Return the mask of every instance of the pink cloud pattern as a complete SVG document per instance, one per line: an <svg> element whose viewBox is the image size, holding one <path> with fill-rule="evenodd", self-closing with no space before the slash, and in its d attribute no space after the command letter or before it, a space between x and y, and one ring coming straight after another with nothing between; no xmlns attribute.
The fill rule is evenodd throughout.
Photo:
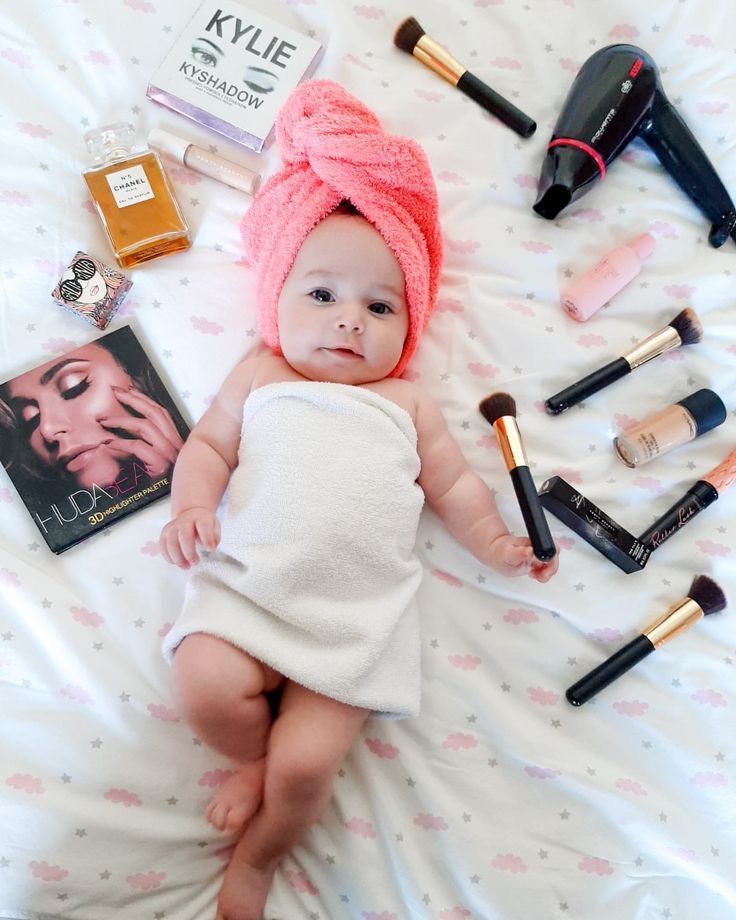
<svg viewBox="0 0 736 920"><path fill-rule="evenodd" d="M472 362L468 364L468 369L473 376L483 379L492 379L500 373L500 368L490 364L481 364L477 362Z"/></svg>
<svg viewBox="0 0 736 920"><path fill-rule="evenodd" d="M521 243L521 247L530 252L537 254L545 254L551 251L553 247L550 245L540 241L528 240Z"/></svg>
<svg viewBox="0 0 736 920"><path fill-rule="evenodd" d="M90 611L84 607L74 607L69 608L74 620L84 626L97 627L105 622L105 618L94 611Z"/></svg>
<svg viewBox="0 0 736 920"><path fill-rule="evenodd" d="M464 305L460 299L449 297L442 297L437 300L436 304L436 308L438 312L460 313L464 311Z"/></svg>
<svg viewBox="0 0 736 920"><path fill-rule="evenodd" d="M94 705L94 701L90 693L84 688L78 685L67 684L60 690L60 694L68 698L68 699L88 705Z"/></svg>
<svg viewBox="0 0 736 920"><path fill-rule="evenodd" d="M439 569L433 569L431 575L440 581L444 582L450 586L456 588L461 588L462 584L461 580L450 574Z"/></svg>
<svg viewBox="0 0 736 920"><path fill-rule="evenodd" d="M441 911L439 915L439 920L464 920L471 917L470 911L465 908L458 906L456 906L450 909Z"/></svg>
<svg viewBox="0 0 736 920"><path fill-rule="evenodd" d="M544 689L538 686L539 687L531 687L527 688L527 693L531 700L536 703L544 706L549 705L553 705L559 701L559 694L553 691Z"/></svg>
<svg viewBox="0 0 736 920"><path fill-rule="evenodd" d="M105 791L104 798L107 800L117 804L121 804L126 808L142 806L142 801L138 795L127 790L112 788Z"/></svg>
<svg viewBox="0 0 736 920"><path fill-rule="evenodd" d="M286 873L286 879L288 883L295 891L312 895L318 894L319 890L301 870L288 869Z"/></svg>
<svg viewBox="0 0 736 920"><path fill-rule="evenodd" d="M442 747L454 751L471 749L478 746L478 741L473 734L458 732L449 734L443 742Z"/></svg>
<svg viewBox="0 0 736 920"><path fill-rule="evenodd" d="M723 774L710 771L696 773L690 780L691 784L703 787L716 788L722 788L728 784L727 778Z"/></svg>
<svg viewBox="0 0 736 920"><path fill-rule="evenodd" d="M213 335L217 335L221 334L225 331L223 326L218 323L209 320L202 316L190 316L190 322L195 330L204 334Z"/></svg>
<svg viewBox="0 0 736 920"><path fill-rule="evenodd" d="M731 552L731 548L723 544L715 542L711 540L697 540L696 543L702 553L711 556L716 556L720 557L729 555Z"/></svg>
<svg viewBox="0 0 736 920"><path fill-rule="evenodd" d="M355 14L367 19L379 19L384 16L386 11L380 7L362 5L353 7Z"/></svg>
<svg viewBox="0 0 736 920"><path fill-rule="evenodd" d="M376 837L376 831L371 823L359 817L354 817L345 823L345 827L353 833L366 839L371 839Z"/></svg>
<svg viewBox="0 0 736 920"><path fill-rule="evenodd" d="M421 827L426 830L447 830L449 826L443 817L433 815L429 813L420 813L413 819L413 823Z"/></svg>
<svg viewBox="0 0 736 920"><path fill-rule="evenodd" d="M447 659L453 667L463 670L474 670L482 664L482 659L480 657L469 654L464 655L454 654L453 655L449 655Z"/></svg>
<svg viewBox="0 0 736 920"><path fill-rule="evenodd" d="M530 777L540 779L551 779L561 775L561 771L555 769L542 767L534 765L527 765L524 769L525 771Z"/></svg>
<svg viewBox="0 0 736 920"><path fill-rule="evenodd" d="M387 742L384 742L379 739L365 739L365 744L372 753L382 759L395 759L400 752L398 748Z"/></svg>
<svg viewBox="0 0 736 920"><path fill-rule="evenodd" d="M587 634L588 638L607 644L619 641L623 638L621 632L616 629L608 627L600 627Z"/></svg>
<svg viewBox="0 0 736 920"><path fill-rule="evenodd" d="M531 623L538 622L539 618L535 612L531 610L520 608L508 609L503 617L504 621L517 625L523 623L527 624Z"/></svg>
<svg viewBox="0 0 736 920"><path fill-rule="evenodd" d="M585 857L578 865L578 869L589 874L595 874L601 876L609 875L613 874L614 869L610 864L608 860L596 857Z"/></svg>
<svg viewBox="0 0 736 920"><path fill-rule="evenodd" d="M647 796L648 794L645 788L638 782L630 779L622 778L616 780L615 787L625 792L630 792L635 795L640 796Z"/></svg>
<svg viewBox="0 0 736 920"><path fill-rule="evenodd" d="M158 541L150 540L145 545L140 548L140 553L153 557L161 555L161 550L160 545Z"/></svg>
<svg viewBox="0 0 736 920"><path fill-rule="evenodd" d="M648 703L638 700L627 701L623 700L612 703L612 705L614 710L620 714L631 717L643 715L648 708Z"/></svg>
<svg viewBox="0 0 736 920"><path fill-rule="evenodd" d="M526 873L528 868L522 858L516 855L509 853L497 854L491 862L491 866L502 871L509 872L513 874Z"/></svg>
<svg viewBox="0 0 736 920"><path fill-rule="evenodd" d="M126 881L131 888L142 891L148 891L159 888L166 877L166 873L150 870L145 873L139 873L127 877Z"/></svg>
<svg viewBox="0 0 736 920"><path fill-rule="evenodd" d="M51 866L45 861L32 861L28 864L33 876L43 881L61 881L69 875L69 871L57 865Z"/></svg>
<svg viewBox="0 0 736 920"><path fill-rule="evenodd" d="M223 784L229 777L233 775L234 771L226 769L217 768L213 770L205 772L198 780L198 785L210 788L216 788Z"/></svg>
<svg viewBox="0 0 736 920"><path fill-rule="evenodd" d="M694 701L703 704L711 706L713 708L725 708L727 704L726 700L720 692L710 689L700 689L691 694L690 698Z"/></svg>
<svg viewBox="0 0 736 920"><path fill-rule="evenodd" d="M10 787L31 795L36 794L44 794L46 791L40 778L31 776L30 774L23 774L15 773L6 779L5 784Z"/></svg>
<svg viewBox="0 0 736 920"><path fill-rule="evenodd" d="M163 704L148 704L147 709L151 717L160 721L176 723L180 722L181 718L176 709L167 706Z"/></svg>

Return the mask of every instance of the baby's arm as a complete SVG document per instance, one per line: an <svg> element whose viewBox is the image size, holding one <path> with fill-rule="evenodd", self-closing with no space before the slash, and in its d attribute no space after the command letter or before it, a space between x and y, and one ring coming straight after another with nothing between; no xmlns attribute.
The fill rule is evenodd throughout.
<svg viewBox="0 0 736 920"><path fill-rule="evenodd" d="M418 389L416 420L421 471L418 481L429 505L441 519L450 533L482 562L504 575L516 575L527 574L539 581L548 581L556 571L558 565L557 556L546 564L535 559L528 537L517 537L510 534L497 508L494 496L480 476L471 469L459 446L450 433L441 411L427 394Z"/></svg>
<svg viewBox="0 0 736 920"><path fill-rule="evenodd" d="M162 530L160 541L162 552L167 561L186 569L198 561L197 543L209 550L215 549L219 541L219 523L216 517L216 510L237 463L242 423L243 405L251 389L258 358L241 362L226 379L215 399L191 432L176 461L172 483L172 519Z"/></svg>

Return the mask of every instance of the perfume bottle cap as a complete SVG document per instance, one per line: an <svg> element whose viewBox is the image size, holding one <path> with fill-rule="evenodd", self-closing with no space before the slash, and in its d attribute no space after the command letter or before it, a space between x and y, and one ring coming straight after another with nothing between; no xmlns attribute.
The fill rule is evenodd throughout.
<svg viewBox="0 0 736 920"><path fill-rule="evenodd" d="M170 156L182 164L184 164L184 157L187 150L193 142L164 130L157 128L150 131L147 138L149 146L162 152Z"/></svg>
<svg viewBox="0 0 736 920"><path fill-rule="evenodd" d="M84 135L85 144L95 163L104 162L108 160L127 155L133 147L135 142L135 129L132 124L124 122L118 122L87 131Z"/></svg>
<svg viewBox="0 0 736 920"><path fill-rule="evenodd" d="M693 418L696 423L697 437L719 426L726 420L727 410L721 398L713 391L709 389L702 389L681 400L677 403L685 408Z"/></svg>
<svg viewBox="0 0 736 920"><path fill-rule="evenodd" d="M644 233L629 241L626 245L635 252L640 261L643 261L652 254L656 246L656 239L649 233Z"/></svg>

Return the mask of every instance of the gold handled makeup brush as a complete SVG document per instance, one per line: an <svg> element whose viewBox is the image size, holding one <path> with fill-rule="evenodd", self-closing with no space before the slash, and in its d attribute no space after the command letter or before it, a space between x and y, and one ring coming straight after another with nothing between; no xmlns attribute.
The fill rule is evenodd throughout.
<svg viewBox="0 0 736 920"><path fill-rule="evenodd" d="M704 616L722 611L726 606L726 598L720 587L709 576L699 575L694 578L687 596L669 608L665 613L652 623L636 638L578 681L566 691L566 698L572 705L580 706L658 648L689 628Z"/></svg>
<svg viewBox="0 0 736 920"><path fill-rule="evenodd" d="M624 355L607 364L547 399L545 403L548 414L556 415L573 406L651 360L677 347L702 342L703 330L699 319L691 308L685 308L679 313L662 329L649 336Z"/></svg>
<svg viewBox="0 0 736 920"><path fill-rule="evenodd" d="M498 392L485 397L479 404L479 410L489 424L494 428L514 489L535 557L540 560L545 561L552 559L556 553L556 548L549 529L541 502L529 468L520 431L516 418L516 405L514 400L508 393Z"/></svg>
<svg viewBox="0 0 736 920"><path fill-rule="evenodd" d="M532 135L536 129L536 124L531 118L476 77L427 34L414 17L409 17L400 24L394 35L394 42L397 47L416 58L448 82L455 86L521 136L526 138Z"/></svg>

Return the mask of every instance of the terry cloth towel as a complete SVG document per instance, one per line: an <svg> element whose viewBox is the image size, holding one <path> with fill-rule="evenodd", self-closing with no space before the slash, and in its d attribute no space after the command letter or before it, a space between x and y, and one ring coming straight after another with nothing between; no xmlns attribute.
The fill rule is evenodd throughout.
<svg viewBox="0 0 736 920"><path fill-rule="evenodd" d="M276 122L276 136L284 166L259 189L241 223L246 263L255 270L260 333L266 344L279 355L278 297L296 256L308 233L343 200L349 201L376 228L395 255L404 274L409 330L401 356L390 376L402 375L435 306L443 254L436 188L427 156L416 141L384 131L376 115L342 86L329 80L310 80L295 88L282 108Z"/></svg>
<svg viewBox="0 0 736 920"><path fill-rule="evenodd" d="M420 472L416 430L410 416L400 406L363 387L324 382L299 381L265 385L251 393L245 403L239 459L226 495L220 547L192 570L181 615L165 639L164 653L169 661L183 637L197 631L224 638L295 681L323 695L391 717L413 716L419 712L420 684L419 636L415 595L423 572L413 549L424 495L416 480Z"/></svg>

